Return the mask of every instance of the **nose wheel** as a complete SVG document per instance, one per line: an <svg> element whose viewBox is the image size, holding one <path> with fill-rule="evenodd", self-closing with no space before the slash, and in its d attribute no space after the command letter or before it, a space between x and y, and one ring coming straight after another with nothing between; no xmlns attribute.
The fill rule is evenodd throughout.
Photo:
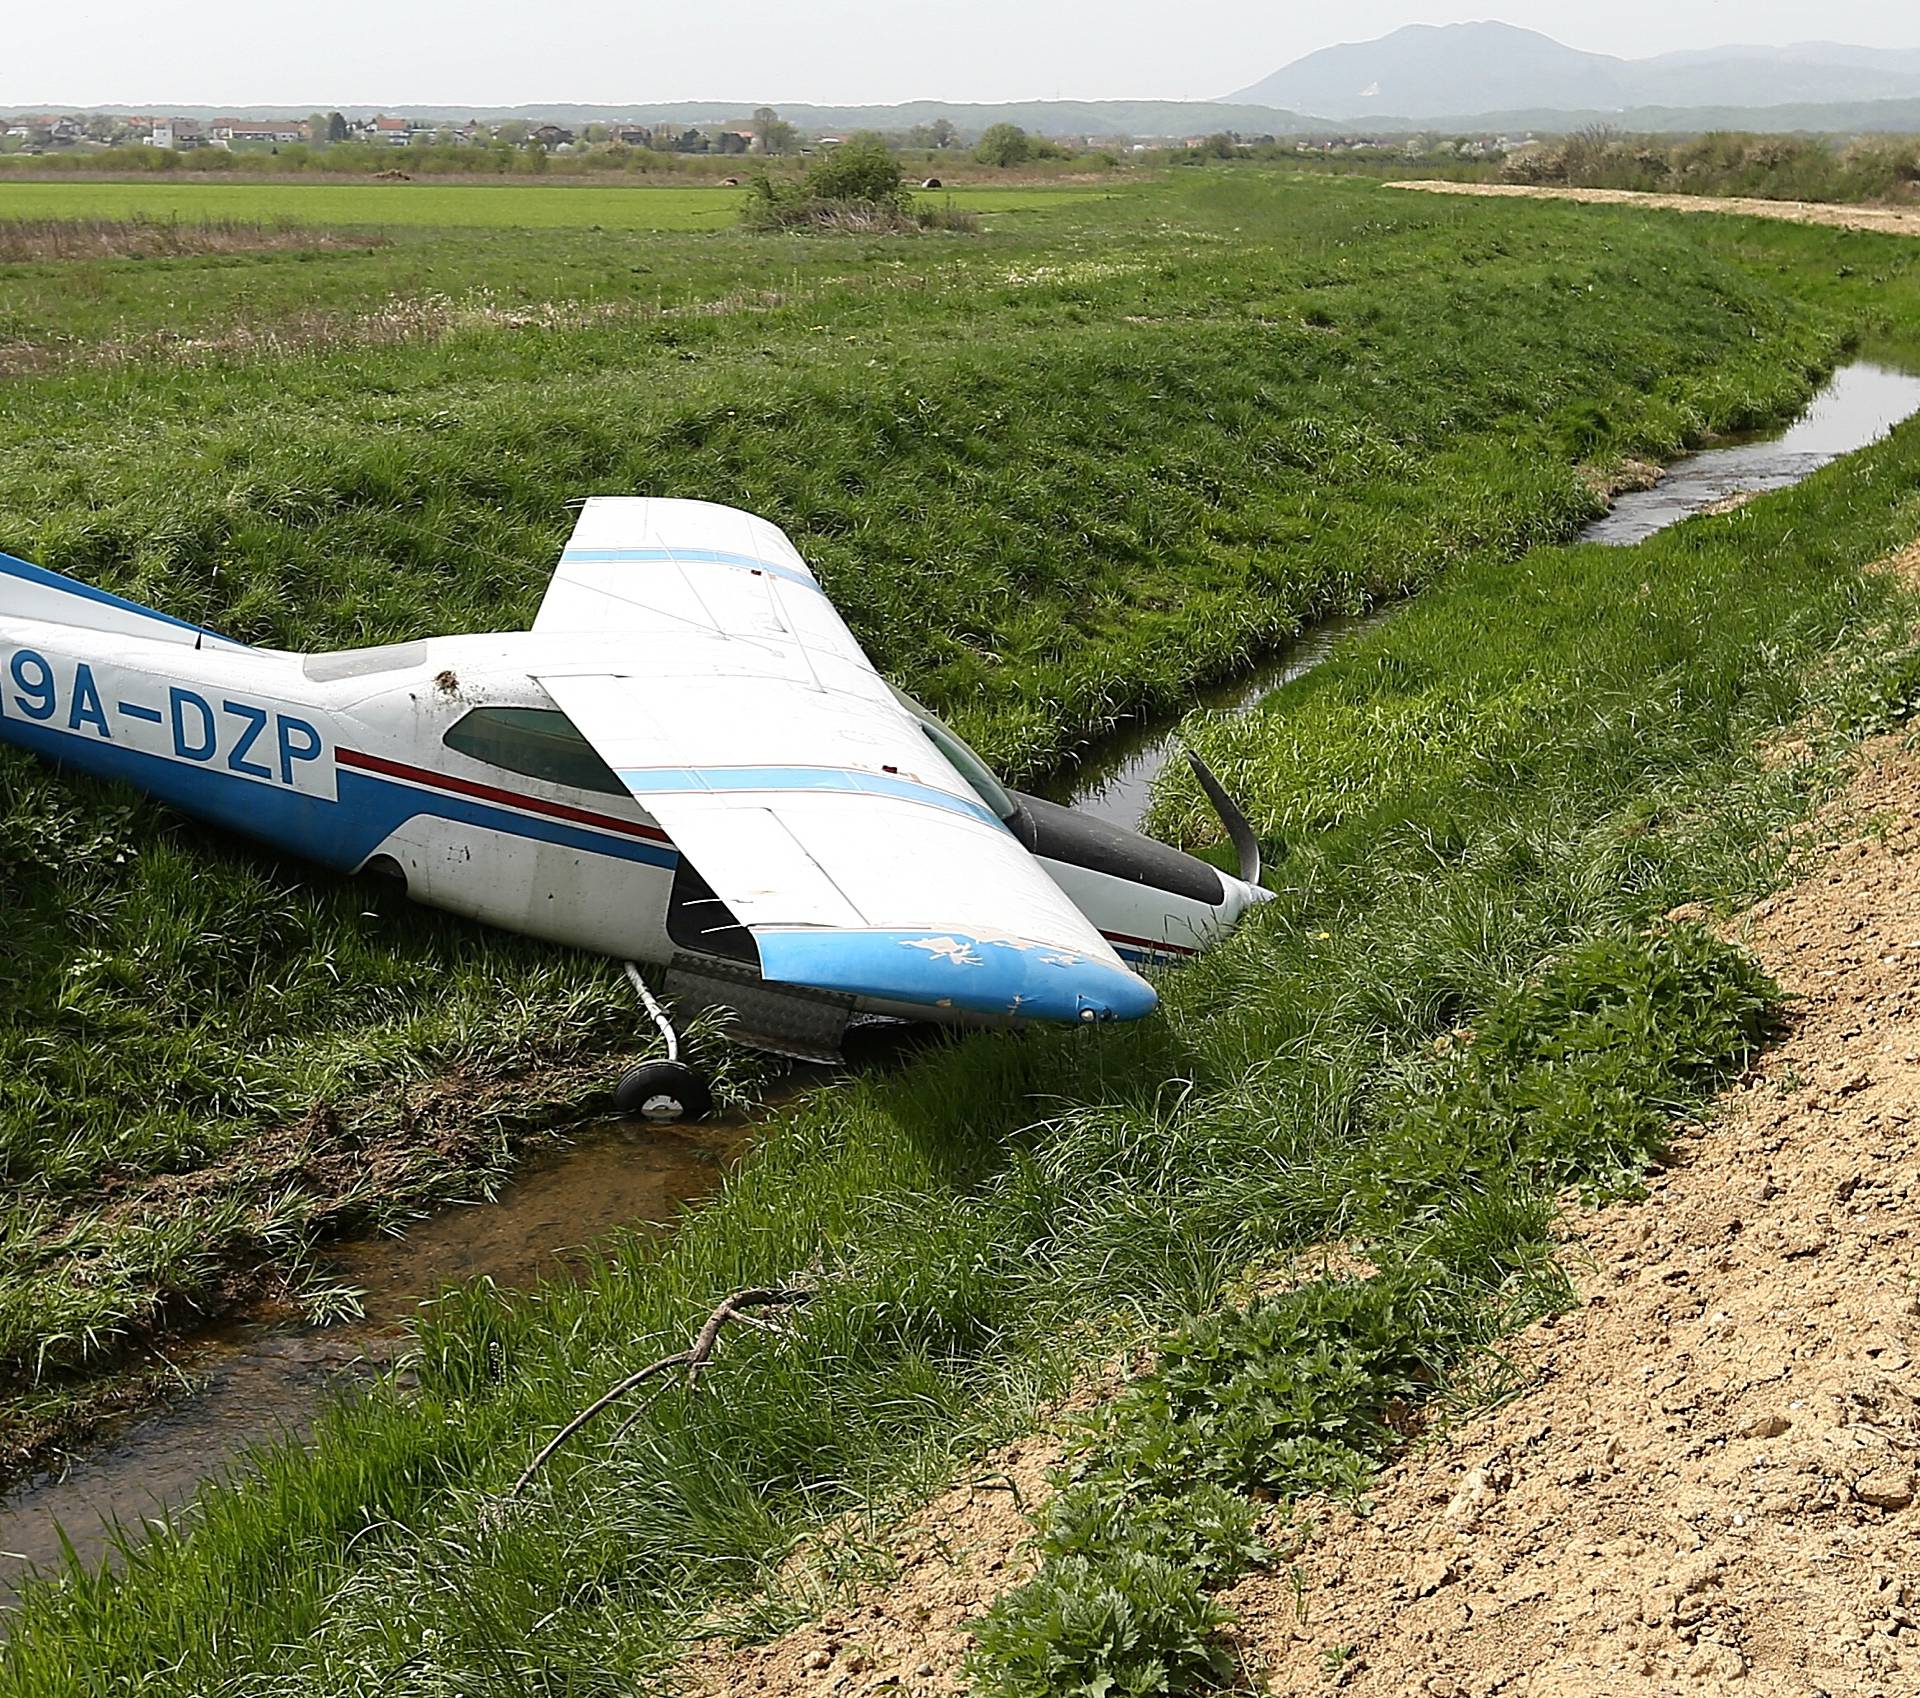
<svg viewBox="0 0 1920 1698"><path fill-rule="evenodd" d="M678 1036L668 1015L633 962L626 963L627 978L661 1034L667 1049L666 1059L638 1064L625 1073L615 1091L615 1105L621 1113L661 1124L700 1119L713 1110L712 1085L703 1073L680 1059Z"/></svg>
<svg viewBox="0 0 1920 1698"><path fill-rule="evenodd" d="M615 1103L621 1114L663 1124L700 1119L710 1112L713 1105L710 1087L696 1070L679 1061L656 1061L637 1065L624 1074L615 1092Z"/></svg>

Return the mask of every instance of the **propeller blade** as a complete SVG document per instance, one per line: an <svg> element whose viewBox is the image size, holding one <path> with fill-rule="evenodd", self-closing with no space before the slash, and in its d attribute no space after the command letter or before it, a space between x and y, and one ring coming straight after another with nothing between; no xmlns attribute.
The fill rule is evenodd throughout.
<svg viewBox="0 0 1920 1698"><path fill-rule="evenodd" d="M1236 851L1240 878L1247 883L1257 885L1261 875L1261 853L1258 840L1249 821L1199 754L1190 749L1185 752L1197 781L1221 820Z"/></svg>

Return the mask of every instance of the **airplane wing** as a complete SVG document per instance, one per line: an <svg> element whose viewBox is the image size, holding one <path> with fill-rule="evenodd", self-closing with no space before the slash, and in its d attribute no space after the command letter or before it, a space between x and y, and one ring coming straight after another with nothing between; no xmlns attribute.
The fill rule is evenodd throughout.
<svg viewBox="0 0 1920 1698"><path fill-rule="evenodd" d="M790 541L775 525L734 509L687 501L602 497L587 503L533 626L543 636L573 631L630 636L632 663L618 673L550 665L537 680L754 936L766 979L911 1004L1068 1021L1141 1017L1157 1000L947 759L879 676Z"/></svg>

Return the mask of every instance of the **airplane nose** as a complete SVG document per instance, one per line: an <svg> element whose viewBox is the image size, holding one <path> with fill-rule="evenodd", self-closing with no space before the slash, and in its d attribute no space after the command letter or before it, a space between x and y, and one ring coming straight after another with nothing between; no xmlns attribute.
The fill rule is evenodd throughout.
<svg viewBox="0 0 1920 1698"><path fill-rule="evenodd" d="M1092 996L1083 992L1078 998L1079 1018L1084 1023L1140 1019L1153 1012L1158 1003L1158 994L1152 985L1130 971L1123 976L1109 975Z"/></svg>
<svg viewBox="0 0 1920 1698"><path fill-rule="evenodd" d="M1222 882L1226 887L1226 900L1222 903L1220 911L1224 925L1232 926L1256 907L1274 899L1275 893L1258 884L1229 876L1223 876Z"/></svg>

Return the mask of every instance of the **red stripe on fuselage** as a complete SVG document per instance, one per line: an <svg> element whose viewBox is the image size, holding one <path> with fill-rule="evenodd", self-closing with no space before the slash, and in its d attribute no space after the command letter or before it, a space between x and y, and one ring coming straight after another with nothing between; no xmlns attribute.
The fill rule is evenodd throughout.
<svg viewBox="0 0 1920 1698"><path fill-rule="evenodd" d="M1109 942L1125 944L1152 952L1192 955L1199 953L1197 946L1184 946L1163 940L1145 938L1114 932L1101 933Z"/></svg>
<svg viewBox="0 0 1920 1698"><path fill-rule="evenodd" d="M335 751L340 764L489 802L509 806L650 841L671 843L667 834L654 827L494 787L343 747ZM1148 952L1189 956L1198 953L1197 947L1115 932L1102 932L1109 942L1128 945Z"/></svg>
<svg viewBox="0 0 1920 1698"><path fill-rule="evenodd" d="M335 752L340 764L436 789L520 809L645 840L666 843L672 839L655 827L517 793L342 747Z"/></svg>

